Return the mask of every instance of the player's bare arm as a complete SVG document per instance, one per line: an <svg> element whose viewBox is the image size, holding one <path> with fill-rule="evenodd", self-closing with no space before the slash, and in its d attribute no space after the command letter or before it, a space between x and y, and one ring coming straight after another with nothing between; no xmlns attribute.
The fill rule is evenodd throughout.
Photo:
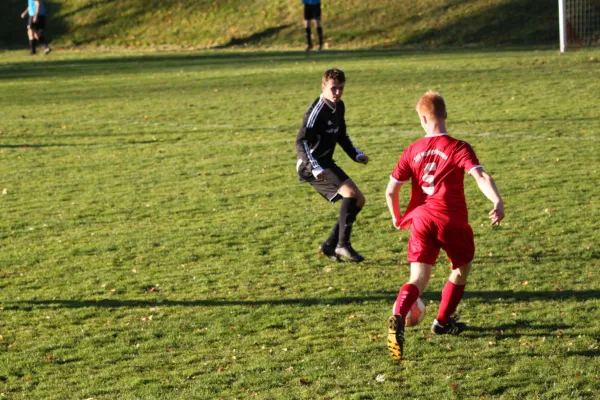
<svg viewBox="0 0 600 400"><path fill-rule="evenodd" d="M390 179L386 191L386 200L388 208L392 217L393 226L400 230L400 221L402 217L402 214L400 210L399 197L400 188L404 184L393 179Z"/></svg>
<svg viewBox="0 0 600 400"><path fill-rule="evenodd" d="M499 225L504 218L504 203L501 197L493 179L490 175L485 172L483 168L475 168L471 173L477 183L479 188L486 197L494 204L494 208L489 213L489 217L492 225Z"/></svg>

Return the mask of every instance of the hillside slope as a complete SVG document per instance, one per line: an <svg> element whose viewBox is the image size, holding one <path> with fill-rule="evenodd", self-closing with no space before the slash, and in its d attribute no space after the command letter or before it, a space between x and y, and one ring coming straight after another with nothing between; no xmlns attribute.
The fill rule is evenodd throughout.
<svg viewBox="0 0 600 400"><path fill-rule="evenodd" d="M300 47L304 45L302 22L302 5L300 0L91 0L45 0L49 10L48 33L55 45L72 46L115 46L138 47L163 45L202 48L244 46L263 46ZM336 1L323 0L323 21L327 47L333 48L364 47L498 45L531 45L557 43L558 38L556 0L531 1L523 0L355 0ZM26 6L26 0L3 0L0 4L0 47L20 47L26 44L25 22L18 17Z"/></svg>

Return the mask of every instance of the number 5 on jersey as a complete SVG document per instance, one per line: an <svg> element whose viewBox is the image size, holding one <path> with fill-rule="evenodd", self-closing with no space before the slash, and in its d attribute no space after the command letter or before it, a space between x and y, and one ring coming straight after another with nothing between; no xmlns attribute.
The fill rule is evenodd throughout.
<svg viewBox="0 0 600 400"><path fill-rule="evenodd" d="M421 186L424 193L431 196L434 192L434 176L433 174L436 168L436 163L435 162L431 163L426 163L424 170L424 174L422 180L426 185Z"/></svg>

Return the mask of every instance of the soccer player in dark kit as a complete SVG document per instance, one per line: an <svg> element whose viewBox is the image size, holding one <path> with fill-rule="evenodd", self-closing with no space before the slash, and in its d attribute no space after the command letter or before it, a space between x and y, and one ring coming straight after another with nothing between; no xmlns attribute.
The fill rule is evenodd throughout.
<svg viewBox="0 0 600 400"><path fill-rule="evenodd" d="M393 224L398 229L411 229L408 245L408 260L411 264L410 280L400 288L389 324L388 337L388 349L395 360L403 359L405 317L413 304L425 290L431 276L432 270L441 249L445 251L451 263L451 273L442 292L439 310L431 328L432 333L457 335L466 329L466 325L453 315L463 296L475 251L473 232L468 222L468 214L464 191L464 173L471 175L486 198L492 202L493 208L489 213L491 224L499 224L504 217L504 203L491 176L483 170L470 144L447 135L446 124L447 115L445 101L439 93L429 91L423 95L417 103L416 110L426 135L406 148L391 175L386 192L386 198ZM400 187L411 180L411 196L403 216L400 210L399 199Z"/></svg>
<svg viewBox="0 0 600 400"><path fill-rule="evenodd" d="M324 72L322 79L322 94L309 107L304 115L303 122L296 141L296 150L298 157L296 169L301 183L309 182L326 200L332 203L342 200L338 220L334 225L330 235L320 246L320 251L334 261L339 261L341 257L356 262L364 261L363 257L355 251L351 245L350 240L353 224L365 203L365 197L356 185L341 168L337 166L333 158L334 151L338 143L351 159L358 163L367 164L369 159L367 155L356 148L347 133L345 119L345 105L341 99L346 81L344 72L338 69L331 69Z"/></svg>

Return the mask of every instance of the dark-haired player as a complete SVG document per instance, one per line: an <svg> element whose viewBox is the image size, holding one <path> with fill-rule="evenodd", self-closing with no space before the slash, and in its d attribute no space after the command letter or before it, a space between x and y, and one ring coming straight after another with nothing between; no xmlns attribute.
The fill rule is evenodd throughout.
<svg viewBox="0 0 600 400"><path fill-rule="evenodd" d="M296 139L297 169L300 181L310 183L324 198L332 203L342 199L338 221L334 225L329 238L320 245L320 251L333 260L338 261L340 256L356 262L365 259L352 248L350 241L353 224L365 203L365 197L356 185L341 168L337 166L333 158L335 148L338 143L353 161L366 164L370 158L355 147L347 133L345 119L345 105L341 99L346 81L344 72L338 69L331 69L324 73L322 79L322 94L309 107L304 115L302 126Z"/></svg>
<svg viewBox="0 0 600 400"><path fill-rule="evenodd" d="M410 280L399 291L393 313L389 320L388 347L394 359L401 359L403 355L405 316L425 289L431 276L432 268L438 257L441 248L445 251L451 263L452 271L442 292L439 310L431 329L434 334L459 334L467 327L453 315L463 296L475 250L473 232L468 222L468 215L464 191L464 177L465 171L474 178L483 194L494 204L489 216L492 224L499 224L504 217L504 203L491 176L484 171L470 145L463 141L452 138L447 134L446 125L447 112L444 100L439 93L429 91L420 98L416 107L419 119L427 135L406 148L391 176L386 192L387 203L396 229L411 229L408 247L408 260L411 264ZM403 216L400 211L399 194L401 186L411 180L411 198Z"/></svg>

